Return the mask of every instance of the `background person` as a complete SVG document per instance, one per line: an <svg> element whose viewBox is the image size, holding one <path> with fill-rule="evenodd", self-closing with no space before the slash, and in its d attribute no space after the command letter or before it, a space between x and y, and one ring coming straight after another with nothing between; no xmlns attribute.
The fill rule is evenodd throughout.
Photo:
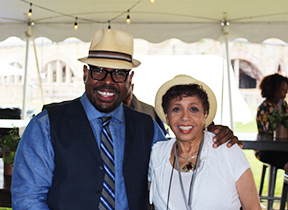
<svg viewBox="0 0 288 210"><path fill-rule="evenodd" d="M126 97L122 102L126 105L137 111L142 112L151 116L158 124L163 131L166 136L167 132L164 126L164 124L157 114L153 106L150 105L138 100L134 94L133 95L134 84L131 84L131 85L128 91L128 95Z"/></svg>
<svg viewBox="0 0 288 210"><path fill-rule="evenodd" d="M258 130L258 135L263 137L267 134L272 141L273 138L273 134L276 128L275 124L271 123L269 119L273 113L277 114L278 113L288 113L288 106L286 101L284 100L286 96L288 88L288 78L276 73L275 74L269 75L263 78L259 86L262 97L266 99L261 103L257 110L257 115L256 119ZM261 161L272 165L285 170L286 173L288 173L288 152L260 151L256 151L255 154L257 158Z"/></svg>
<svg viewBox="0 0 288 210"><path fill-rule="evenodd" d="M163 84L157 92L155 102L155 108L161 119L169 125L176 136L176 138L169 141L155 143L152 149L149 167L150 195L150 203L154 204L156 210L161 209L184 209L188 210L195 209L211 209L215 210L232 209L239 210L241 206L245 209L261 210L260 203L251 169L247 159L239 146L235 145L229 149L223 145L216 149L212 149L213 139L214 134L203 129L212 122L215 116L217 102L214 94L210 88L203 83L185 75L178 75L173 79Z"/></svg>

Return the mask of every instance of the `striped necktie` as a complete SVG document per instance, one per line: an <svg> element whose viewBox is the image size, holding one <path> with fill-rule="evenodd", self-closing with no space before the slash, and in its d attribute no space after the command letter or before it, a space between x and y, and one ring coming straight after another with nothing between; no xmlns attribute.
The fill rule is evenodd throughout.
<svg viewBox="0 0 288 210"><path fill-rule="evenodd" d="M101 150L100 152L103 162L104 168L106 173L105 173L102 191L99 204L99 210L107 210L107 209L111 210L115 209L115 175L114 158L113 143L112 139L111 134L108 127L112 117L102 117L102 125L101 142L100 146Z"/></svg>

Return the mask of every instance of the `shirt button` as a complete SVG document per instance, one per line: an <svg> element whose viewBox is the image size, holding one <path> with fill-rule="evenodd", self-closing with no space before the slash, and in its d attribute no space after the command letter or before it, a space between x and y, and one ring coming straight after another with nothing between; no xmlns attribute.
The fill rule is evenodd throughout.
<svg viewBox="0 0 288 210"><path fill-rule="evenodd" d="M100 190L96 190L96 193L99 194L100 192Z"/></svg>
<svg viewBox="0 0 288 210"><path fill-rule="evenodd" d="M99 169L102 170L103 170L103 166L99 166Z"/></svg>

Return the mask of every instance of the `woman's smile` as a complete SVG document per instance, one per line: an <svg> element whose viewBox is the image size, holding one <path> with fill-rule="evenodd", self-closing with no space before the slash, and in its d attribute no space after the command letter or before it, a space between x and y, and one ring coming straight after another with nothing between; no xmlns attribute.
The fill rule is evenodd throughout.
<svg viewBox="0 0 288 210"><path fill-rule="evenodd" d="M193 126L189 125L179 125L178 127L181 132L185 134L187 134L191 132L193 128Z"/></svg>

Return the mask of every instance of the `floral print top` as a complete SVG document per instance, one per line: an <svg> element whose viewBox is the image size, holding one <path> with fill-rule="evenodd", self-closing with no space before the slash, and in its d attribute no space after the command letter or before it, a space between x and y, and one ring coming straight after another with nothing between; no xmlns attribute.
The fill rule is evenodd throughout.
<svg viewBox="0 0 288 210"><path fill-rule="evenodd" d="M270 123L269 121L269 117L273 112L275 113L280 112L277 110L279 110L278 106L276 106L272 104L266 100L264 100L257 110L257 116L256 118L258 130L259 133L262 132L268 133L272 135L276 128L276 125ZM286 108L286 114L288 111L288 106L286 102L284 100L284 104Z"/></svg>

